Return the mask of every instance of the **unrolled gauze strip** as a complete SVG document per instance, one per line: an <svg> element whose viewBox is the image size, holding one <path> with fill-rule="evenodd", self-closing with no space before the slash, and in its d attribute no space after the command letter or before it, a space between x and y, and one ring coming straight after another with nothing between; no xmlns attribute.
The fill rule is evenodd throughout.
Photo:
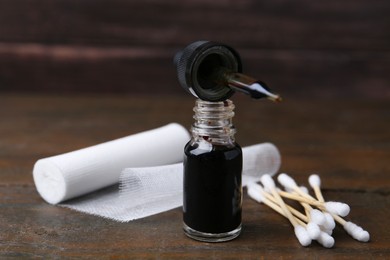
<svg viewBox="0 0 390 260"><path fill-rule="evenodd" d="M176 123L172 123L165 126L108 142L75 151L59 155L38 160L34 166L33 172L34 182L39 193L48 203L55 204L99 189L108 186L118 183L120 174L122 169L130 167L146 167L176 163L182 161L183 148L185 144L189 139L189 134L185 128Z"/></svg>
<svg viewBox="0 0 390 260"><path fill-rule="evenodd" d="M125 169L122 173L120 179L120 193L119 200L125 201L123 206L127 210L114 210L114 206L110 208L109 218L113 218L112 212L116 212L115 219L121 221L127 221L159 213L181 206L183 201L183 163L176 164L157 167L131 168ZM262 143L243 148L243 186L246 186L248 182L255 181L259 181L262 175L266 174L273 175L279 170L281 162L280 154L276 146L270 143ZM95 212L104 212L93 205L91 205Z"/></svg>
<svg viewBox="0 0 390 260"><path fill-rule="evenodd" d="M66 207L82 212L107 218L122 222L125 222L145 217L166 211L181 206L183 202L183 163L151 167L131 168L124 169L120 177L119 184L120 188L118 191L118 186L112 186L84 196L61 203L60 205ZM271 175L275 174L279 169L281 160L279 151L272 143L262 143L243 148L243 185L250 181L258 181L263 174L267 173Z"/></svg>

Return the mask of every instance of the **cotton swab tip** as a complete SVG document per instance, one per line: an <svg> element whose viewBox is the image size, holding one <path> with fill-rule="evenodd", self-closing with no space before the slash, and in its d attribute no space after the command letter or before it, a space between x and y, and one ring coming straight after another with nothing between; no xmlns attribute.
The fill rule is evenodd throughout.
<svg viewBox="0 0 390 260"><path fill-rule="evenodd" d="M331 214L327 212L323 212L324 218L325 216L325 222L321 225L325 228L323 229L329 230L333 230L335 228L336 224L334 219Z"/></svg>
<svg viewBox="0 0 390 260"><path fill-rule="evenodd" d="M283 186L286 188L291 189L292 189L298 186L297 185L293 178L292 178L288 175L284 173L281 173L277 178L278 182Z"/></svg>
<svg viewBox="0 0 390 260"><path fill-rule="evenodd" d="M333 247L335 242L334 238L328 234L324 232L321 232L320 236L317 238L317 242L324 246L324 247L329 248Z"/></svg>
<svg viewBox="0 0 390 260"><path fill-rule="evenodd" d="M358 235L357 233L356 240L357 240L361 242L368 242L370 240L370 236L368 232L364 230L361 233L360 231Z"/></svg>
<svg viewBox="0 0 390 260"><path fill-rule="evenodd" d="M262 193L266 192L264 188L259 184L258 183L254 183L252 186L252 188L256 189L258 192Z"/></svg>
<svg viewBox="0 0 390 260"><path fill-rule="evenodd" d="M263 184L265 188L267 188L271 190L274 190L276 187L275 183L271 176L269 174L265 174L260 178L262 179L260 179Z"/></svg>
<svg viewBox="0 0 390 260"><path fill-rule="evenodd" d="M249 190L250 188L259 190L260 192L262 189L262 188L258 183L251 181L253 182L249 182L247 185L247 189Z"/></svg>
<svg viewBox="0 0 390 260"><path fill-rule="evenodd" d="M249 196L250 197L256 201L260 203L262 203L264 201L264 197L263 196L254 186L250 186L250 188L249 186L247 192Z"/></svg>
<svg viewBox="0 0 390 260"><path fill-rule="evenodd" d="M327 229L322 226L320 227L321 231L322 231L328 234L328 235L332 235L333 231L333 229Z"/></svg>
<svg viewBox="0 0 390 260"><path fill-rule="evenodd" d="M306 229L311 239L313 240L317 239L320 235L321 231L320 227L315 223L313 222L309 222L306 227Z"/></svg>
<svg viewBox="0 0 390 260"><path fill-rule="evenodd" d="M304 227L300 225L296 225L294 228L294 231L296 236L298 240L302 246L307 246L311 244L312 238L311 240L310 236L307 231Z"/></svg>
<svg viewBox="0 0 390 260"><path fill-rule="evenodd" d="M360 232L356 239L361 242L368 242L370 240L370 236L368 232L364 230L362 231L364 232Z"/></svg>
<svg viewBox="0 0 390 260"><path fill-rule="evenodd" d="M348 204L337 202L330 201L330 202L323 203L327 211L331 213L336 214L340 216L344 217L348 215L350 211L350 208Z"/></svg>
<svg viewBox="0 0 390 260"><path fill-rule="evenodd" d="M349 221L345 223L344 228L347 232L349 234L355 239L361 242L368 242L370 238L370 236L368 232L364 230L363 229L363 228L352 222L349 222Z"/></svg>
<svg viewBox="0 0 390 260"><path fill-rule="evenodd" d="M324 215L320 210L316 209L312 209L310 212L310 217L312 221L313 222L319 225L324 225L326 221L326 219Z"/></svg>
<svg viewBox="0 0 390 260"><path fill-rule="evenodd" d="M304 186L300 186L299 188L303 193L308 194L309 194L309 192L308 188Z"/></svg>
<svg viewBox="0 0 390 260"><path fill-rule="evenodd" d="M321 183L321 181L319 175L315 174L311 174L313 175L310 175L308 180L310 185L312 188L316 187L320 187Z"/></svg>

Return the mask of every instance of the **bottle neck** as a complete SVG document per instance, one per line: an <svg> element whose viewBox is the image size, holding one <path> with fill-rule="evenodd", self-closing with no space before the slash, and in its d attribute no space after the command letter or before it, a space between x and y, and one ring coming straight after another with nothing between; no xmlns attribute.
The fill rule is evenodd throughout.
<svg viewBox="0 0 390 260"><path fill-rule="evenodd" d="M194 118L194 122L191 129L193 139L200 141L205 141L214 144L225 145L235 143L234 136L236 132L232 122L232 119L234 115L234 110L235 106L231 100L221 101L223 102L213 102L205 101L198 99L193 110L195 111Z"/></svg>

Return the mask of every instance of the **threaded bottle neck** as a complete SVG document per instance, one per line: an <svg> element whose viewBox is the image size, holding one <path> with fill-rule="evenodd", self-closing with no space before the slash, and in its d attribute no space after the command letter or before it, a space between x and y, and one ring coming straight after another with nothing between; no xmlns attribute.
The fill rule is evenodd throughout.
<svg viewBox="0 0 390 260"><path fill-rule="evenodd" d="M195 120L192 127L192 132L193 138L198 139L202 139L214 144L226 144L234 142L234 135L236 132L232 122L232 119L234 115L234 110L235 106L231 100L228 100L220 102L213 102L205 101L198 99L193 110L195 113L193 118Z"/></svg>

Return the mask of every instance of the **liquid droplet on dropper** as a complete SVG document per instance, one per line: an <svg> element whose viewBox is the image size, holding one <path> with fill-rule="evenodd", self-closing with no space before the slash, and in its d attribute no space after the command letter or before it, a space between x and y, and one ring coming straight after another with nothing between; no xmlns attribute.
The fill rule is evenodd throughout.
<svg viewBox="0 0 390 260"><path fill-rule="evenodd" d="M270 92L259 84L260 83L254 83L248 87L251 88L251 89L259 92L263 94L269 99L275 102L281 102L282 100L282 99L279 95L275 94L274 94Z"/></svg>

